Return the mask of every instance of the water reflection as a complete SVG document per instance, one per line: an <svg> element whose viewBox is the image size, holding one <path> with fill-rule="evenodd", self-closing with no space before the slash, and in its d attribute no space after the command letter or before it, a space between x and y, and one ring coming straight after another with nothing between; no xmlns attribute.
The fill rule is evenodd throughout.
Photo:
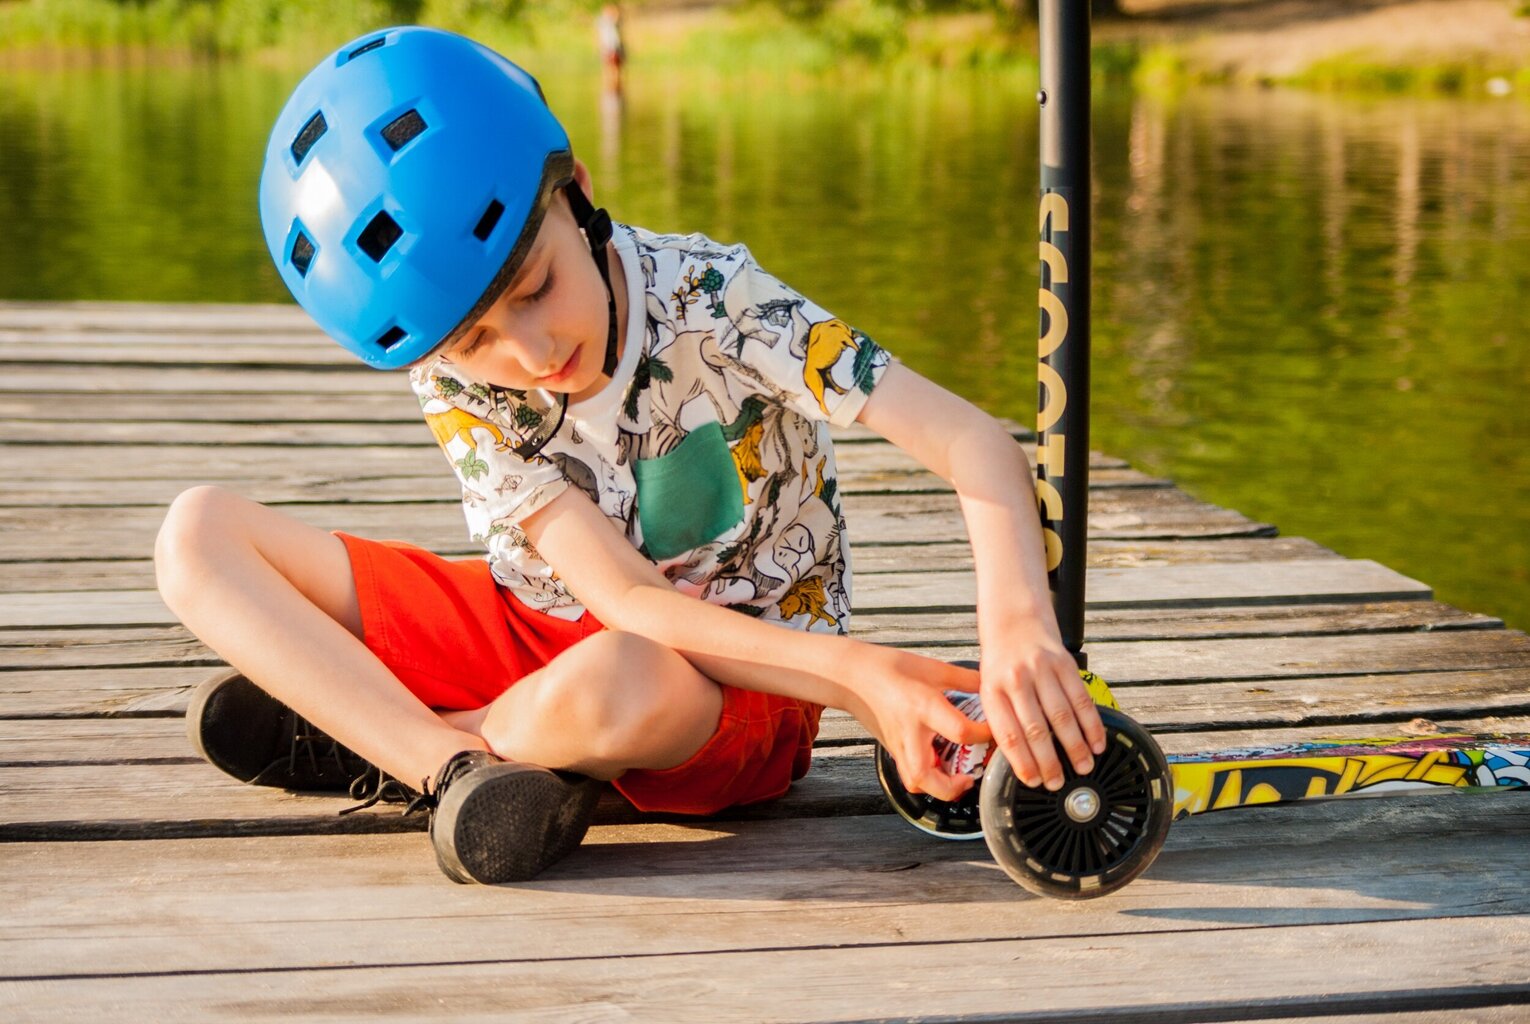
<svg viewBox="0 0 1530 1024"><path fill-rule="evenodd" d="M1443 599L1530 627L1530 418L1520 397L1530 379L1525 339L1530 320L1530 108L1522 104L1201 91L1179 96L1100 95L1096 108L1095 445L1177 480L1191 491L1360 557L1372 557L1436 584ZM914 366L996 412L1027 421L1034 416L1036 83L1006 75L917 74L876 79L698 78L638 68L618 99L602 94L596 77L549 76L543 84L592 170L602 202L631 222L747 240L764 264L876 336ZM0 73L0 214L14 243L0 248L0 297L286 301L260 240L253 197L267 129L298 72L236 67Z"/></svg>

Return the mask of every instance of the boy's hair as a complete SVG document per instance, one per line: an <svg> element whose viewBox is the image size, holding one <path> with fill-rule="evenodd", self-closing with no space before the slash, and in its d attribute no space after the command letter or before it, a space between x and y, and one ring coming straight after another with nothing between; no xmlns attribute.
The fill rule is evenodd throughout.
<svg viewBox="0 0 1530 1024"><path fill-rule="evenodd" d="M267 246L282 278L300 305L339 343L371 366L393 370L413 364L448 342L481 316L519 269L557 189L578 192L569 137L548 107L535 79L502 56L465 37L435 29L407 25L367 34L331 53L298 85L277 119L268 143L260 187L260 213ZM586 199L574 215L586 229L595 213Z"/></svg>

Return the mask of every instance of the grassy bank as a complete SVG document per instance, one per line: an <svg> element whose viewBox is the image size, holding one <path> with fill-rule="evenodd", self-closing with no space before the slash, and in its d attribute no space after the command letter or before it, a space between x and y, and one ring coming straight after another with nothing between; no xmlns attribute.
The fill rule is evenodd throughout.
<svg viewBox="0 0 1530 1024"><path fill-rule="evenodd" d="M516 51L532 46L549 61L593 61L592 20L597 0L205 0L0 0L0 49L10 60L34 62L131 59L135 56L198 58L245 58L302 64L347 38L389 24L418 23L450 28ZM908 60L939 65L1034 62L1034 29L1007 25L990 14L912 16L879 0L845 0L817 17L790 17L771 4L724 4L685 9L637 8L626 15L626 41L636 60L720 67L751 65L823 71L850 62Z"/></svg>
<svg viewBox="0 0 1530 1024"><path fill-rule="evenodd" d="M1360 50L1316 59L1294 71L1284 73L1239 68L1200 59L1182 47L1171 44L1154 44L1125 48L1130 61L1132 82L1140 88L1169 91L1199 84L1292 87L1324 92L1394 94L1522 96L1530 99L1530 64L1478 54L1451 59L1422 56L1401 59Z"/></svg>
<svg viewBox="0 0 1530 1024"><path fill-rule="evenodd" d="M1427 31L1439 0L1401 0L1378 14L1358 14L1348 29L1320 22L1321 0L1307 0L1312 15L1272 28L1249 22L1250 6L1202 0L1192 5L1196 18L1178 16L1190 0L1140 0L1125 5L1134 16L1097 25L1094 56L1096 75L1159 90L1204 83L1286 85L1320 90L1530 95L1530 43L1513 38L1517 32L1530 41L1530 15L1517 15L1507 1L1479 9L1474 36L1432 49L1399 43L1398 24ZM416 21L464 32L511 53L532 54L538 67L595 68L591 23L597 0L56 0L0 0L0 63L55 63L239 59L303 67L341 41L385 25ZM1036 28L991 13L913 14L895 0L840 0L815 18L791 17L773 3L729 3L677 9L628 4L626 35L630 56L637 65L721 73L830 73L842 69L935 67L1020 68L1035 73ZM1388 48L1375 45L1377 37L1395 41Z"/></svg>

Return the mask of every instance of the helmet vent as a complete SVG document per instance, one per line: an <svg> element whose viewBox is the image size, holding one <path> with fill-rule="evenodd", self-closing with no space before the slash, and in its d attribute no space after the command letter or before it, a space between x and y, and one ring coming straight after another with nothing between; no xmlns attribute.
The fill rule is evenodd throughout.
<svg viewBox="0 0 1530 1024"><path fill-rule="evenodd" d="M385 352L394 348L407 337L407 332L396 325L391 327L376 340L375 344Z"/></svg>
<svg viewBox="0 0 1530 1024"><path fill-rule="evenodd" d="M393 245L402 235L402 230L395 220L385 211L380 211L368 224L357 238L357 245L376 262L380 262Z"/></svg>
<svg viewBox="0 0 1530 1024"><path fill-rule="evenodd" d="M410 109L383 128L381 134L391 148L396 152L429 127L417 110Z"/></svg>
<svg viewBox="0 0 1530 1024"><path fill-rule="evenodd" d="M300 275L306 277L315 254L315 247L305 234L299 232L294 241L290 255L290 261Z"/></svg>
<svg viewBox="0 0 1530 1024"><path fill-rule="evenodd" d="M327 130L327 123L321 111L315 113L305 124L290 146L291 152L296 162L301 164L312 147Z"/></svg>
<svg viewBox="0 0 1530 1024"><path fill-rule="evenodd" d="M384 45L387 39L387 36L380 36L349 52L346 59L348 61L353 60L361 55L376 49Z"/></svg>
<svg viewBox="0 0 1530 1024"><path fill-rule="evenodd" d="M473 234L481 241L486 241L494 229L505 209L504 205L495 198L489 204L474 229Z"/></svg>

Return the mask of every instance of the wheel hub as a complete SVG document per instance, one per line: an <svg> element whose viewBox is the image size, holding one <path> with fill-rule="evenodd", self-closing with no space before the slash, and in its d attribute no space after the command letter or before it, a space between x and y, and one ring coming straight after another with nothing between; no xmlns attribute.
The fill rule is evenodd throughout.
<svg viewBox="0 0 1530 1024"><path fill-rule="evenodd" d="M1069 793L1063 800L1064 811L1072 821L1082 824L1090 822L1099 814L1101 807L1101 797L1092 787L1082 786Z"/></svg>

